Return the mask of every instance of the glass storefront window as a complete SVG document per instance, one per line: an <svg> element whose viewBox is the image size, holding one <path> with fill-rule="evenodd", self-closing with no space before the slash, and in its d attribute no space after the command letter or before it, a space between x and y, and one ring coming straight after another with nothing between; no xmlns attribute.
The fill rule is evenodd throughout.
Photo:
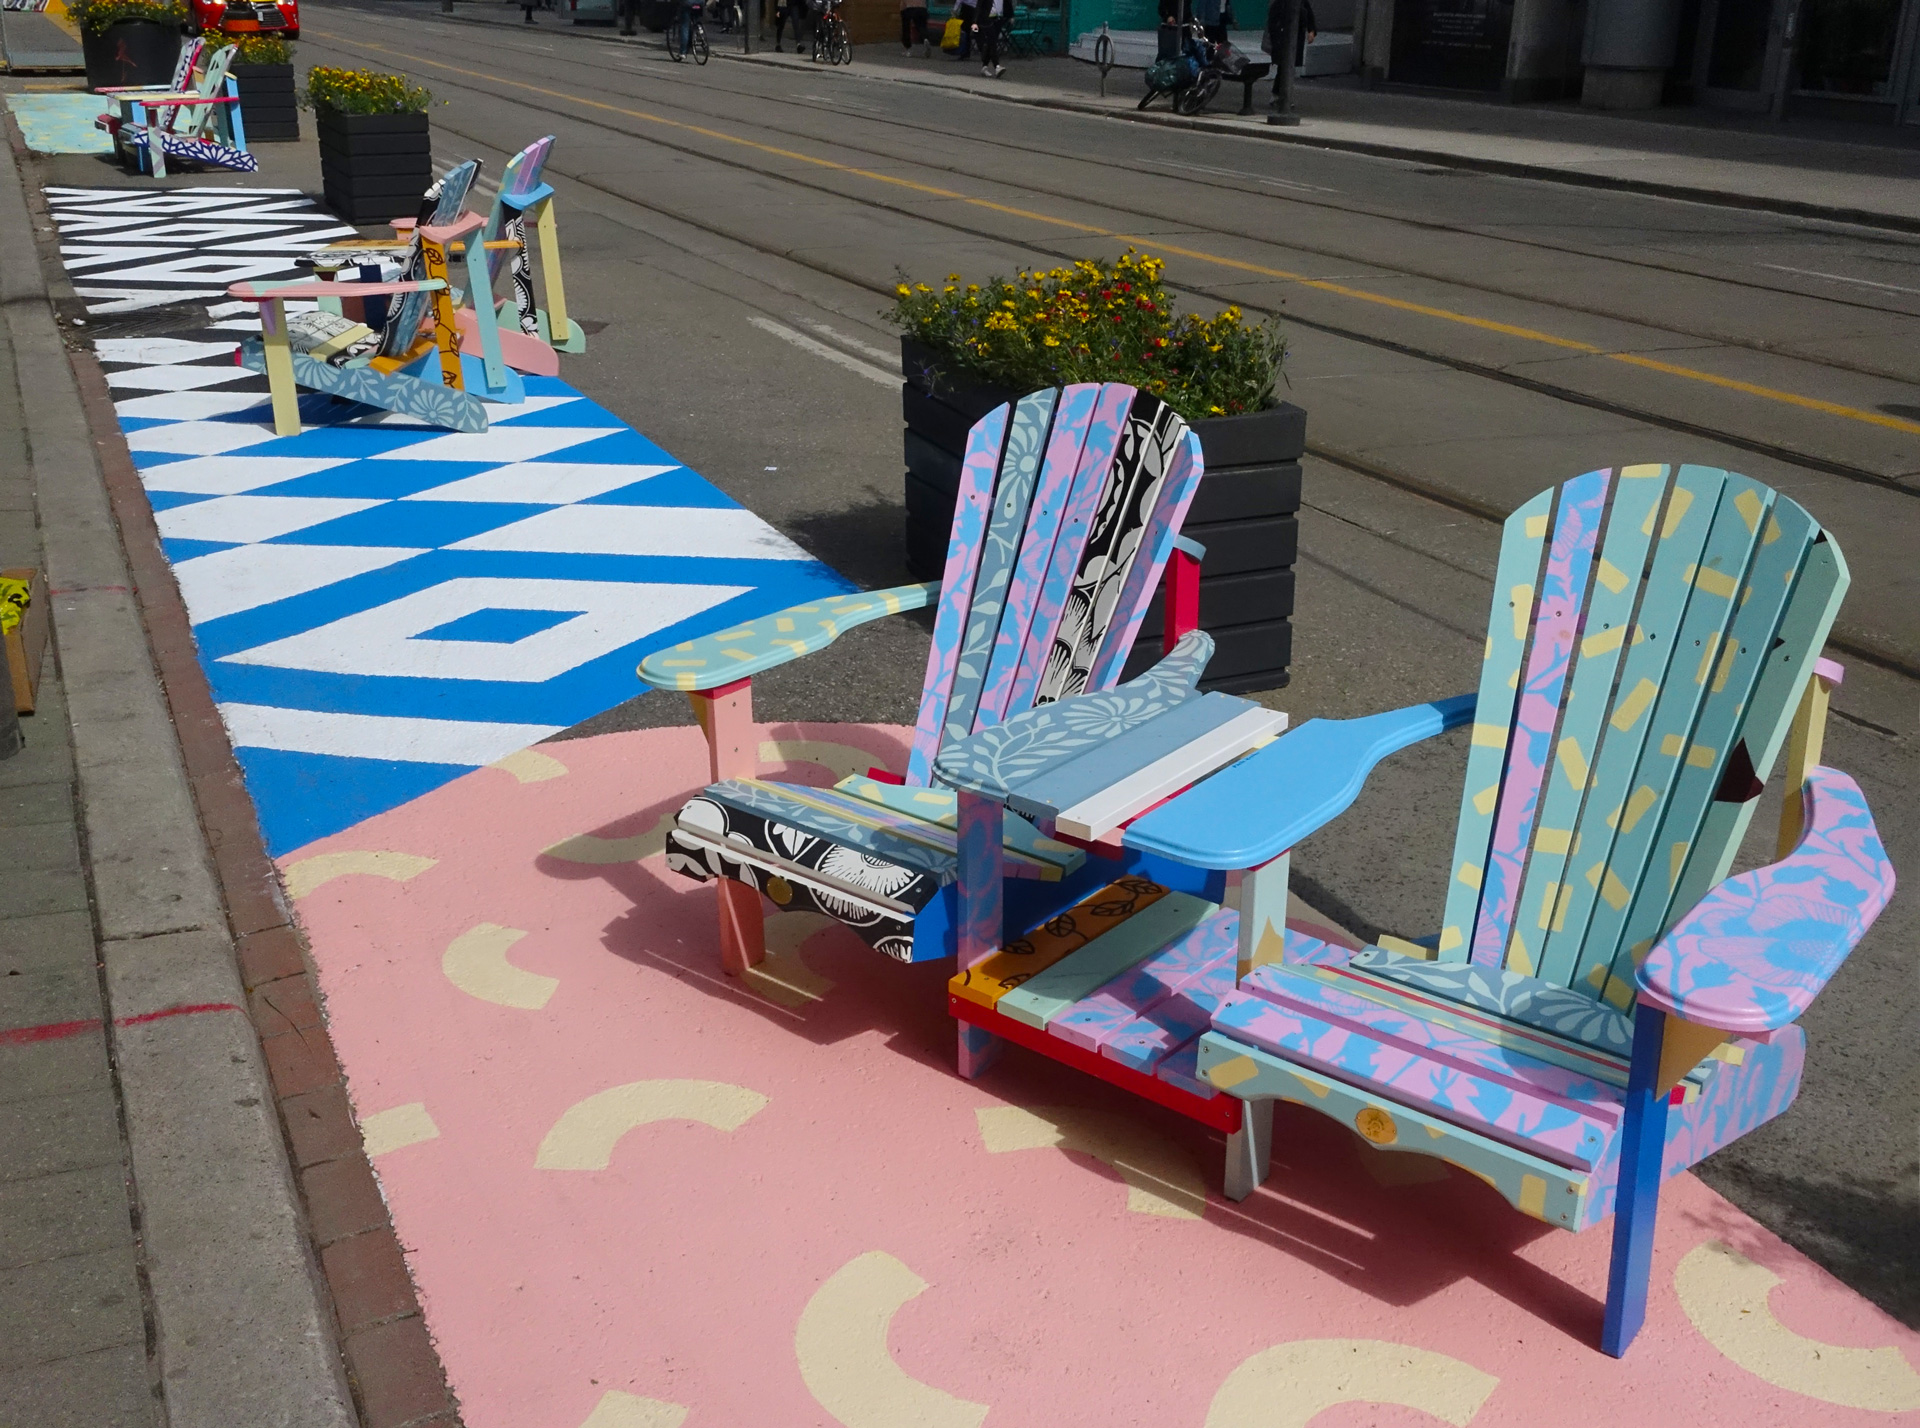
<svg viewBox="0 0 1920 1428"><path fill-rule="evenodd" d="M1800 21L1798 88L1807 91L1888 99L1903 0L1805 0Z"/></svg>

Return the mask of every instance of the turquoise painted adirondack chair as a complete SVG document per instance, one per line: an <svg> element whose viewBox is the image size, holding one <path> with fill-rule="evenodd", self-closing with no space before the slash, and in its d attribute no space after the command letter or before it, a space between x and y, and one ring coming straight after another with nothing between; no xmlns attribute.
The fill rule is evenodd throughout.
<svg viewBox="0 0 1920 1428"><path fill-rule="evenodd" d="M955 955L957 796L930 785L933 760L944 744L1039 705L1115 684L1164 568L1169 572L1167 657L1126 687L1149 697L1184 697L1198 679L1213 645L1197 624L1198 548L1177 534L1203 470L1198 442L1173 410L1128 386L1088 384L1038 392L982 417L969 434L944 580L814 602L651 655L639 667L647 684L689 693L708 740L714 784L682 807L668 843L668 867L719 887L723 967L738 974L764 957L762 894L781 908L817 911L846 924L877 950L906 963ZM823 647L855 625L932 603L939 607L905 784L854 776L827 790L756 780L750 677ZM1047 837L1018 817L1005 819L1005 925L1019 934L1129 871L1143 869L1166 886L1220 898L1223 879L1128 851L1113 860Z"/></svg>
<svg viewBox="0 0 1920 1428"><path fill-rule="evenodd" d="M134 89L109 94L119 112L97 116L96 126L112 136L116 154L124 165L158 177L167 176L169 159L246 172L257 172L258 162L247 150L236 81L227 74L238 50L230 45L211 52L197 82L173 94Z"/></svg>
<svg viewBox="0 0 1920 1428"><path fill-rule="evenodd" d="M1530 501L1507 520L1478 695L1352 721L1312 721L1128 829L1128 842L1175 857L1237 816L1246 832L1236 866L1258 870L1346 809L1379 758L1448 727L1472 723L1468 769L1441 929L1423 945L1389 939L1356 954L1257 925L1235 989L1217 1008L1196 1060L1200 1074L1269 1121L1276 1098L1343 1120L1379 1148L1437 1155L1482 1177L1521 1211L1574 1231L1616 1216L1602 1347L1622 1355L1643 1320L1659 1184L1785 1110L1798 1091L1805 1042L1797 1020L1891 896L1895 880L1858 787L1819 763L1827 695L1840 670L1818 657L1850 578L1837 545L1798 504L1745 477L1703 467L1646 465L1587 473ZM1764 780L1789 742L1786 813L1775 865L1727 879ZM1244 1194L1264 1175L1268 1130L1244 1138L1257 1162L1237 1178ZM1242 887L1242 919L1274 904L1255 870Z"/></svg>
<svg viewBox="0 0 1920 1428"><path fill-rule="evenodd" d="M507 242L516 246L488 249L489 275L496 283L503 265L507 267L512 292L499 300L497 315L508 349L508 360L523 371L557 375L557 352L576 354L586 351L586 335L580 323L568 317L553 189L543 181L542 172L556 138L549 134L509 159L487 219L485 238L489 243ZM526 219L533 214L547 307L541 308L536 300ZM518 337L503 325L511 322L518 328Z"/></svg>

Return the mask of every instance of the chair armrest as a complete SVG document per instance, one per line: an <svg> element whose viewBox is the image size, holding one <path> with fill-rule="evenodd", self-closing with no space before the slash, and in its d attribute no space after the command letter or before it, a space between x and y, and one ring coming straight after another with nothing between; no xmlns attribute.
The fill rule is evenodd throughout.
<svg viewBox="0 0 1920 1428"><path fill-rule="evenodd" d="M1311 719L1254 754L1129 825L1124 843L1213 869L1247 869L1264 865L1343 813L1355 801L1373 767L1387 755L1472 720L1478 696L1471 694L1351 720ZM1204 860L1194 859L1195 847L1207 849Z"/></svg>
<svg viewBox="0 0 1920 1428"><path fill-rule="evenodd" d="M938 581L812 601L647 656L638 667L639 678L655 688L689 692L716 689L789 662L827 646L847 630L879 618L928 605L939 597Z"/></svg>
<svg viewBox="0 0 1920 1428"><path fill-rule="evenodd" d="M434 291L446 286L444 278L373 283L356 281L335 281L315 280L277 286L262 290L244 282L232 285L228 290L230 296L244 301L263 302L273 299L300 299L321 297L387 295L418 291Z"/></svg>
<svg viewBox="0 0 1920 1428"><path fill-rule="evenodd" d="M950 787L1005 801L1014 785L1157 717L1189 698L1215 648L1212 638L1198 629L1187 634L1159 663L1133 680L1104 691L1083 694L1029 709L999 724L945 744L935 761L934 776Z"/></svg>
<svg viewBox="0 0 1920 1428"><path fill-rule="evenodd" d="M486 220L480 215L471 211L466 211L447 223L420 225L418 231L423 238L436 243L450 242L485 226Z"/></svg>
<svg viewBox="0 0 1920 1428"><path fill-rule="evenodd" d="M1729 879L1712 890L1659 941L1638 969L1639 1001L1695 1024L1741 1035L1763 1034L1795 1022L1829 980L1890 899L1897 882L1863 795L1854 780L1834 769L1811 767L1803 791L1807 831L1786 859Z"/></svg>
<svg viewBox="0 0 1920 1428"><path fill-rule="evenodd" d="M205 104L216 104L239 103L238 97L230 95L220 96L192 96L170 95L165 97L144 98L137 100L141 105L148 108L195 106Z"/></svg>

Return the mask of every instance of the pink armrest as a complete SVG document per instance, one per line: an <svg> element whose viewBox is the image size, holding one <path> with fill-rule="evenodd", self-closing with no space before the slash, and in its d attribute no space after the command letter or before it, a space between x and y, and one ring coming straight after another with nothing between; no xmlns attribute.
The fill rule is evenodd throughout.
<svg viewBox="0 0 1920 1428"><path fill-rule="evenodd" d="M1862 793L1852 779L1834 769L1810 768L1804 793L1807 830L1793 852L1781 862L1729 879L1711 891L1653 948L1637 972L1640 1001L1699 1025L1744 1035L1766 1033L1795 1022L1828 981L1889 901L1897 882Z"/></svg>
<svg viewBox="0 0 1920 1428"><path fill-rule="evenodd" d="M137 101L144 106L150 108L177 107L205 104L239 103L238 96L180 96L174 95L161 98L144 98Z"/></svg>
<svg viewBox="0 0 1920 1428"><path fill-rule="evenodd" d="M454 240L485 226L486 219L474 212L468 210L454 220L444 225L420 225L419 232L423 237L436 243L443 243Z"/></svg>
<svg viewBox="0 0 1920 1428"><path fill-rule="evenodd" d="M310 281L258 290L249 283L234 284L228 290L229 296L246 301L262 302L277 298L304 298L328 296L370 296L436 290L446 285L443 279L382 282Z"/></svg>

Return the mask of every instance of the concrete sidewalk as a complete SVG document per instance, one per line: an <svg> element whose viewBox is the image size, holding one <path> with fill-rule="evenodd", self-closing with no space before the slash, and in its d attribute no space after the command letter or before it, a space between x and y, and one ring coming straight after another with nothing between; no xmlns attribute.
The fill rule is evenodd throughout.
<svg viewBox="0 0 1920 1428"><path fill-rule="evenodd" d="M1016 57L998 81L937 51L927 59L904 55L896 44L861 45L850 68L818 66L802 56L757 48L753 57L740 54L740 36L712 33L715 59L788 67L834 82L853 77L930 86L1016 103L1283 143L1360 152L1410 161L1920 232L1920 127L1902 130L1802 121L1784 124L1699 110L1664 110L1636 117L1590 111L1571 105L1519 106L1472 98L1365 89L1349 78L1300 81L1295 91L1300 127L1266 125L1267 84L1256 84L1254 116L1233 114L1242 90L1225 85L1210 110L1192 119L1172 114L1163 100L1144 113L1137 108L1144 90L1140 71L1114 68L1102 96L1098 69L1066 57ZM656 35L627 40L608 27L574 25L543 16L537 24L546 33L619 44L660 45ZM525 28L520 8L486 1L460 6L455 21Z"/></svg>
<svg viewBox="0 0 1920 1428"><path fill-rule="evenodd" d="M26 722L26 750L0 765L0 823L9 869L0 883L0 1422L46 1428L135 1424L336 1428L359 1422L276 1112L276 1089L256 1026L270 929L233 896L246 856L238 838L212 850L201 826L205 797L173 730L177 693L156 672L156 614L139 603L148 583L131 572L102 468L112 454L97 443L30 235L51 231L31 214L15 149L0 180L0 305L0 562L39 565L48 575L53 631L39 711Z"/></svg>

